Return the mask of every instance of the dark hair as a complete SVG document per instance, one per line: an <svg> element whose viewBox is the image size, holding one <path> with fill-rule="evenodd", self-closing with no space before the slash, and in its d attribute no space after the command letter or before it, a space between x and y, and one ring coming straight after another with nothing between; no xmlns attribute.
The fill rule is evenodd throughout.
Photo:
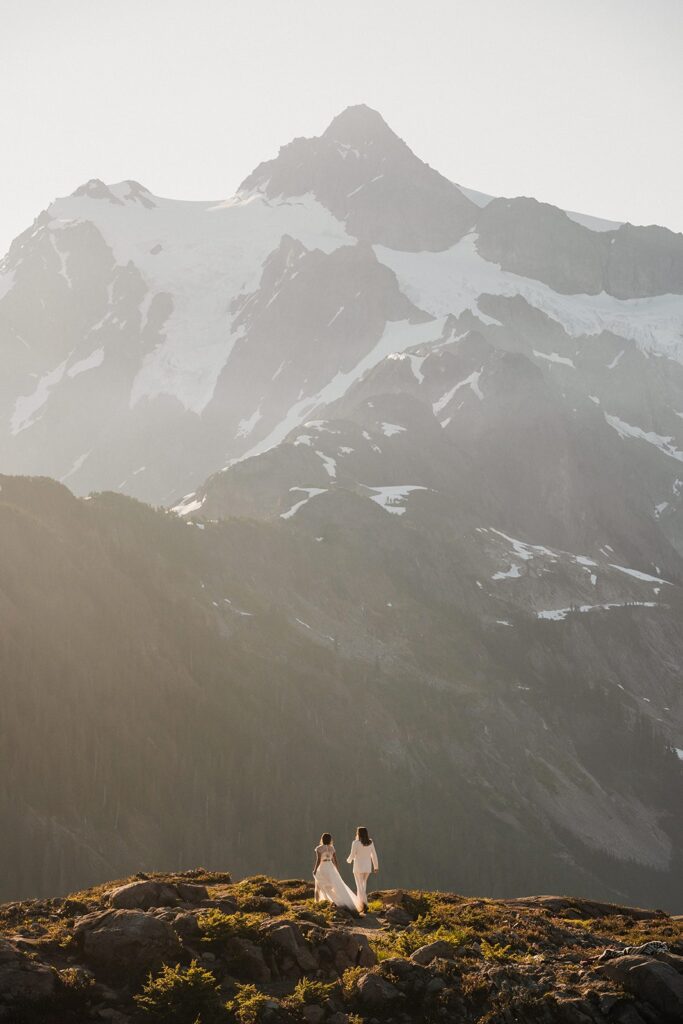
<svg viewBox="0 0 683 1024"><path fill-rule="evenodd" d="M332 835L328 832L324 832L321 837L320 841L321 845L330 845L332 841Z"/></svg>
<svg viewBox="0 0 683 1024"><path fill-rule="evenodd" d="M364 846L368 846L373 842L369 837L367 828L363 826L359 826L357 829L356 837Z"/></svg>

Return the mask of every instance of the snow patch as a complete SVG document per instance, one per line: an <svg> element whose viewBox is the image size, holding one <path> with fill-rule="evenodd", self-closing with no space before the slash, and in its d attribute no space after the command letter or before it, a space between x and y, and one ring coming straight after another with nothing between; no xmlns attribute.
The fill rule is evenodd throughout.
<svg viewBox="0 0 683 1024"><path fill-rule="evenodd" d="M52 388L59 384L64 375L68 360L66 360L58 366L41 377L33 392L29 395L19 397L16 401L10 423L11 435L15 436L32 425L36 422L36 415L48 400Z"/></svg>
<svg viewBox="0 0 683 1024"><path fill-rule="evenodd" d="M450 249L440 252L404 252L377 245L373 247L378 260L393 270L405 295L419 307L438 317L451 313L457 317L468 309L486 324L494 321L479 309L478 300L482 295L521 296L531 305L561 325L568 336L595 335L605 331L635 342L644 351L657 352L683 363L683 300L680 295L669 294L637 299L618 299L604 292L594 295L583 294L565 295L536 280L502 270L500 266L481 257L476 248L477 234L469 233Z"/></svg>
<svg viewBox="0 0 683 1024"><path fill-rule="evenodd" d="M564 357L555 352L545 353L534 349L533 352L534 356L543 359L552 363L560 364L569 366L575 369L575 365L572 359L567 357Z"/></svg>
<svg viewBox="0 0 683 1024"><path fill-rule="evenodd" d="M399 503L404 501L411 492L421 490L428 490L428 488L421 485L396 485L367 487L367 489L375 492L370 498L382 507L386 511L398 515L404 515L407 509Z"/></svg>
<svg viewBox="0 0 683 1024"><path fill-rule="evenodd" d="M171 511L175 512L179 517L183 517L199 510L203 505L206 499L204 496L201 500L196 498L195 491L184 497L179 504L173 507Z"/></svg>
<svg viewBox="0 0 683 1024"><path fill-rule="evenodd" d="M611 567L623 573L645 582L661 583L669 585L673 585L670 581L636 570L626 567L621 566L616 564L610 563Z"/></svg>
<svg viewBox="0 0 683 1024"><path fill-rule="evenodd" d="M437 415L441 410L447 406L457 391L464 387L469 387L481 401L484 397L478 383L482 370L475 371L466 378L458 383L432 405L434 415Z"/></svg>
<svg viewBox="0 0 683 1024"><path fill-rule="evenodd" d="M104 348L98 348L92 352L89 356L71 365L66 372L68 377L73 378L83 373L101 366L104 360Z"/></svg>
<svg viewBox="0 0 683 1024"><path fill-rule="evenodd" d="M238 424L238 429L235 435L235 438L244 437L248 436L262 417L260 404L259 407L252 413L250 417L240 420Z"/></svg>
<svg viewBox="0 0 683 1024"><path fill-rule="evenodd" d="M336 461L333 457L329 456L318 450L314 453L322 460L324 468L327 473L332 479L336 478Z"/></svg>
<svg viewBox="0 0 683 1024"><path fill-rule="evenodd" d="M510 578L519 578L521 575L520 567L516 564L512 563L509 570L506 572L498 571L490 578L495 581Z"/></svg>
<svg viewBox="0 0 683 1024"><path fill-rule="evenodd" d="M537 618L558 621L564 620L569 613L573 611L585 613L595 610L608 610L616 608L635 606L652 608L660 606L657 602L616 602L600 604L585 604L578 606L559 609L547 610L537 612Z"/></svg>
<svg viewBox="0 0 683 1024"><path fill-rule="evenodd" d="M290 492L298 491L306 494L306 497L296 503L285 512L280 514L280 518L284 519L288 519L295 515L298 510L302 507L312 498L318 495L326 492L327 488L317 488L291 487Z"/></svg>
<svg viewBox="0 0 683 1024"><path fill-rule="evenodd" d="M642 440L657 448L665 455L683 462L683 453L675 447L673 437L665 437L650 431L645 431L639 427L630 425L618 417L603 413L606 421L622 438L633 438Z"/></svg>
<svg viewBox="0 0 683 1024"><path fill-rule="evenodd" d="M147 355L131 386L130 405L162 395L174 396L187 409L200 414L213 396L218 377L229 359L239 333L230 331L234 316L229 310L235 298L258 287L264 262L287 234L299 240L307 249L320 249L326 253L353 242L340 222L311 195L285 200L268 200L263 194L253 193L217 203L169 200L154 197L154 209L134 202L122 207L80 195L57 200L50 208L53 225L82 220L93 222L113 251L116 262L124 267L131 261L142 275L152 296L162 292L170 295L174 306L164 325L164 339ZM155 255L149 251L161 244Z"/></svg>
<svg viewBox="0 0 683 1024"><path fill-rule="evenodd" d="M80 470L91 453L91 449L76 458L70 469L60 478L60 482L63 483Z"/></svg>

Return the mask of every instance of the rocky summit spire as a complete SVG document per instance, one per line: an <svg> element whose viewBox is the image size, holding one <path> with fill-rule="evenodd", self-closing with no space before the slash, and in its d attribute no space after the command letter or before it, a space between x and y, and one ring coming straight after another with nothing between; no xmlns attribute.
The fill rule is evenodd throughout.
<svg viewBox="0 0 683 1024"><path fill-rule="evenodd" d="M343 144L359 148L378 141L384 142L389 141L404 144L385 121L379 112L364 104L359 104L348 107L334 118L323 134L323 137Z"/></svg>

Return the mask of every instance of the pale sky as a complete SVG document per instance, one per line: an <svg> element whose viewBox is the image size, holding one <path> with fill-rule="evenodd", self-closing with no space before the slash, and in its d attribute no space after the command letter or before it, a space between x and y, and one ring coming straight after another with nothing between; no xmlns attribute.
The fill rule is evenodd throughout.
<svg viewBox="0 0 683 1024"><path fill-rule="evenodd" d="M363 102L375 107L420 157L460 184L498 195L530 195L571 210L634 223L660 223L682 232L683 0L0 0L0 138L4 142L0 168L0 252L57 196L66 195L92 176L110 183L133 177L158 195L196 200L229 197L252 168L294 137L320 134L335 114L348 105Z"/></svg>

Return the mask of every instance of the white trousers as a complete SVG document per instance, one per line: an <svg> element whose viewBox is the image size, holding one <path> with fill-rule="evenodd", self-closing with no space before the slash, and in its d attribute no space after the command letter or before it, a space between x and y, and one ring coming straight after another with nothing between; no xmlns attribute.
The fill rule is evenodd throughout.
<svg viewBox="0 0 683 1024"><path fill-rule="evenodd" d="M363 904L363 906L367 905L367 883L370 873L366 872L361 873L353 871L356 884L357 896L358 900Z"/></svg>

